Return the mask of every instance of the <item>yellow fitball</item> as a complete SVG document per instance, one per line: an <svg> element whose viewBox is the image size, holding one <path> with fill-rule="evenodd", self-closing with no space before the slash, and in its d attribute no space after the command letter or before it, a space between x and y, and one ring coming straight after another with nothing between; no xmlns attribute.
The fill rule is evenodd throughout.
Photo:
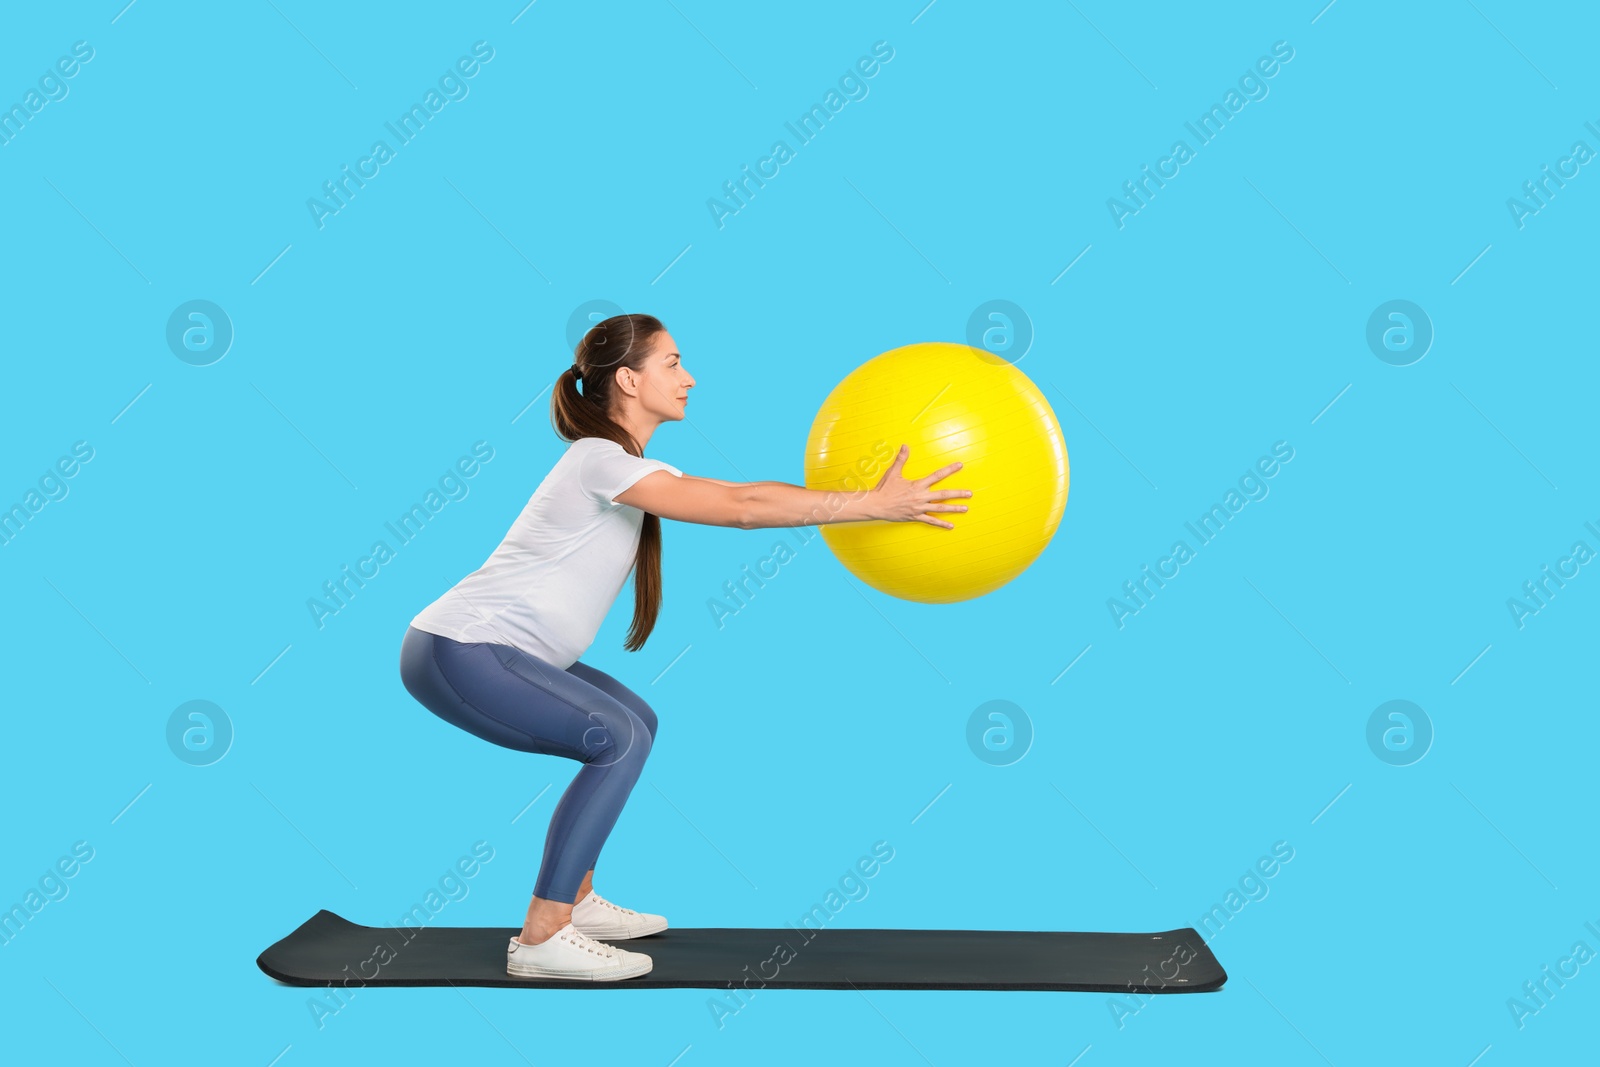
<svg viewBox="0 0 1600 1067"><path fill-rule="evenodd" d="M1068 458L1061 429L1043 393L1012 363L987 351L960 344L932 342L908 345L885 352L856 368L828 394L814 421L806 443L805 482L808 489L852 491L875 486L903 443L910 449L901 477L912 481L958 460L964 466L929 488L972 490L973 497L947 501L968 506L968 512L928 512L954 526L948 530L922 522L865 521L821 524L823 538L846 569L877 590L902 599L928 603L959 602L989 593L1021 574L1043 550L1059 526L1068 493Z"/></svg>

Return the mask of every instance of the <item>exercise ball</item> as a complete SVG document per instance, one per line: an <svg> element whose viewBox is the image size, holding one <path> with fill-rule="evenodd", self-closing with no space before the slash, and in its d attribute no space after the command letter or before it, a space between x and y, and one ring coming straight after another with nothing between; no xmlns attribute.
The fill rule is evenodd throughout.
<svg viewBox="0 0 1600 1067"><path fill-rule="evenodd" d="M930 488L972 490L973 497L947 501L968 506L968 512L928 512L954 526L947 530L921 521L897 522L875 520L819 524L825 542L848 571L875 589L898 598L925 603L950 603L982 596L1006 584L1027 569L1053 537L1063 515L1069 484L1068 456L1060 427L1043 393L1012 363L987 351L962 344L930 342L894 348L858 366L831 391L815 417L806 444L804 475L807 489L853 491L875 487L904 443L910 449L900 477L913 481L957 460L965 465Z"/></svg>

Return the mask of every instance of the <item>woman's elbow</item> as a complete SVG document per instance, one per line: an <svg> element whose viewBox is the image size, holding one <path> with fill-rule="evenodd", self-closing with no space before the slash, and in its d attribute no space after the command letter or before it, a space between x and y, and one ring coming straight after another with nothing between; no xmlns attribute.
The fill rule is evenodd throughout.
<svg viewBox="0 0 1600 1067"><path fill-rule="evenodd" d="M748 485L736 484L729 487L729 493L731 508L731 520L728 525L741 530L761 529L760 512L753 498L754 495Z"/></svg>
<svg viewBox="0 0 1600 1067"><path fill-rule="evenodd" d="M696 524L739 529L752 529L760 524L760 510L748 485L695 478L677 486L668 487L674 494L669 501L664 500L661 514L665 517Z"/></svg>

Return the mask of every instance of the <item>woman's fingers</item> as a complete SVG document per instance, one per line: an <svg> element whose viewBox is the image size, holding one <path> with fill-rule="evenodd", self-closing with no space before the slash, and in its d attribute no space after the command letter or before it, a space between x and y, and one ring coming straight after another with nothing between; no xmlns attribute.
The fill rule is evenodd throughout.
<svg viewBox="0 0 1600 1067"><path fill-rule="evenodd" d="M902 470L909 455L909 445L902 444L890 466L888 469L889 473L898 474Z"/></svg>
<svg viewBox="0 0 1600 1067"><path fill-rule="evenodd" d="M947 465L929 474L918 480L918 484L924 486L930 486L962 468L963 464L958 461Z"/></svg>
<svg viewBox="0 0 1600 1067"><path fill-rule="evenodd" d="M954 529L954 525L927 512L963 513L968 510L967 505L936 503L932 502L970 498L973 494L971 490L955 489L930 490L931 485L962 469L964 465L958 460L915 480L904 479L902 472L909 457L909 444L902 443L876 487L887 491L892 487L896 496L910 495L921 500L913 504L917 511L908 517L944 529Z"/></svg>
<svg viewBox="0 0 1600 1067"><path fill-rule="evenodd" d="M967 505L957 504L926 503L922 507L922 513L916 516L919 521L945 529L954 529L954 525L946 520L935 518L929 513L935 512L946 513L965 513L968 509Z"/></svg>
<svg viewBox="0 0 1600 1067"><path fill-rule="evenodd" d="M908 455L908 446L902 444L894 459L886 469L883 475L875 488L881 488L893 478L898 476Z"/></svg>

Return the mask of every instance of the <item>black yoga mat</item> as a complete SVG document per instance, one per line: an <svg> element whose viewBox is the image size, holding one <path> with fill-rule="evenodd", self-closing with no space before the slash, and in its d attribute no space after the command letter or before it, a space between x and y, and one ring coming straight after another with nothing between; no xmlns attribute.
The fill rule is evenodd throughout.
<svg viewBox="0 0 1600 1067"><path fill-rule="evenodd" d="M546 988L713 988L1040 990L1172 993L1217 991L1228 976L1193 927L1154 933L1046 932L973 930L680 928L612 944L651 955L654 969L641 977L607 982L520 979L505 973L506 948L517 928L415 928L363 927L324 909L258 956L259 968L277 981L300 986L411 986L456 985Z"/></svg>

